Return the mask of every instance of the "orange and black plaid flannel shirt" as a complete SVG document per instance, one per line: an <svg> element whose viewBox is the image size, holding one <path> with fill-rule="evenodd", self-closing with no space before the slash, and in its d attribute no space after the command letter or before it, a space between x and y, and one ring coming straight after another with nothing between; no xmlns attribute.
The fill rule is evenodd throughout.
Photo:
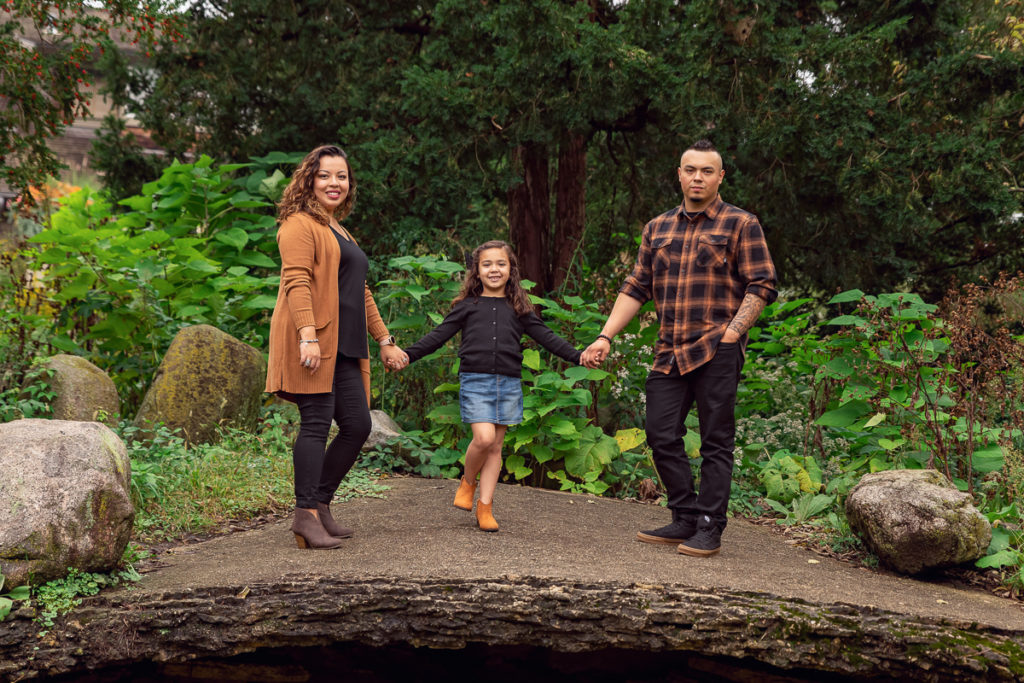
<svg viewBox="0 0 1024 683"><path fill-rule="evenodd" d="M645 226L636 264L619 291L643 302L654 299L660 325L653 370L668 374L674 362L682 375L699 367L713 358L720 340L747 293L755 294L771 304L777 297L776 273L761 226L754 215L718 199L691 219L680 206L653 219ZM746 336L740 341L745 346Z"/></svg>

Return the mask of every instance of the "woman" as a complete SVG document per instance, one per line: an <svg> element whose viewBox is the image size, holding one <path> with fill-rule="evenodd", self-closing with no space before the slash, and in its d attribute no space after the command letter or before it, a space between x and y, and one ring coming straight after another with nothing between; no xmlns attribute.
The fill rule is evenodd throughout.
<svg viewBox="0 0 1024 683"><path fill-rule="evenodd" d="M280 201L277 239L282 263L279 291L270 326L270 350L266 390L296 403L301 415L300 429L293 448L296 506L292 528L299 548L336 548L352 531L336 524L328 507L339 485L353 464L371 429L369 410L369 357L367 331L381 344L381 357L389 367L404 368L406 355L395 344L382 319L365 280L369 260L339 221L350 213L356 196L356 184L343 149L327 144L311 151L298 166ZM332 419L339 425L339 433L325 450Z"/></svg>

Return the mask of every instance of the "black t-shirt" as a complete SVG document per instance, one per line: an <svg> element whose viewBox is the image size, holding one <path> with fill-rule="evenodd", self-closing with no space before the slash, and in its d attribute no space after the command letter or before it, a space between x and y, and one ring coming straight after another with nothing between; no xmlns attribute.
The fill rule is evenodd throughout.
<svg viewBox="0 0 1024 683"><path fill-rule="evenodd" d="M338 354L350 358L368 358L367 332L365 304L365 282L369 264L366 255L356 243L344 237L332 229L341 250L341 254L338 275L339 315Z"/></svg>
<svg viewBox="0 0 1024 683"><path fill-rule="evenodd" d="M527 334L549 351L568 361L578 364L581 352L555 333L533 312L519 317L505 297L481 297L460 300L437 327L411 346L404 349L412 362L430 354L461 330L462 334L459 352L461 372L486 373L520 377L523 359L521 341L523 334Z"/></svg>

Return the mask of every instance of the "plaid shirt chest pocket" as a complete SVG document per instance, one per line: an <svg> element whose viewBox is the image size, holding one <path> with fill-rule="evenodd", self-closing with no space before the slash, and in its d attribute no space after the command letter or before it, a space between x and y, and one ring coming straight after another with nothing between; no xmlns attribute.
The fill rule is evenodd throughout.
<svg viewBox="0 0 1024 683"><path fill-rule="evenodd" d="M708 234L703 234L698 237L697 252L695 262L697 267L702 268L724 269L727 264L728 256L728 235Z"/></svg>
<svg viewBox="0 0 1024 683"><path fill-rule="evenodd" d="M651 239L651 264L652 274L656 276L668 274L673 271L677 271L680 263L683 244L683 240L668 235Z"/></svg>

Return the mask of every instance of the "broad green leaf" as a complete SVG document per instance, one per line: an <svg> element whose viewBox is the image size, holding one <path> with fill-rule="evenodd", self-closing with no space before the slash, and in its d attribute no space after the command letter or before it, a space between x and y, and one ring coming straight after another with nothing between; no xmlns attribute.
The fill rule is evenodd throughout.
<svg viewBox="0 0 1024 683"><path fill-rule="evenodd" d="M614 437L617 442L619 447L622 452L628 451L646 442L646 436L644 430L639 428L630 428L617 431Z"/></svg>
<svg viewBox="0 0 1024 683"><path fill-rule="evenodd" d="M877 413L865 424L865 428L870 428L876 426L882 422L886 419L886 415L883 413Z"/></svg>
<svg viewBox="0 0 1024 683"><path fill-rule="evenodd" d="M535 371L539 371L541 364L539 352L535 349L525 349L523 352L523 366Z"/></svg>
<svg viewBox="0 0 1024 683"><path fill-rule="evenodd" d="M540 465L551 460L554 458L554 453L552 449L543 445L533 444L528 450Z"/></svg>
<svg viewBox="0 0 1024 683"><path fill-rule="evenodd" d="M422 297L430 293L430 290L425 288L420 285L414 283L406 286L406 291L411 295L418 301L421 301Z"/></svg>
<svg viewBox="0 0 1024 683"><path fill-rule="evenodd" d="M155 208L162 209L176 208L180 207L188 201L190 195L186 192L177 192L163 197L159 199Z"/></svg>
<svg viewBox="0 0 1024 683"><path fill-rule="evenodd" d="M566 471L574 476L582 478L589 472L600 472L619 452L615 440L603 434L595 440L582 440L578 449L565 456Z"/></svg>
<svg viewBox="0 0 1024 683"><path fill-rule="evenodd" d="M564 373L567 378L574 382L585 379L589 376L590 370L584 366L575 365L577 366L572 366L566 369Z"/></svg>
<svg viewBox="0 0 1024 683"><path fill-rule="evenodd" d="M152 197L144 195L136 195L120 200L118 204L128 207L135 211L139 211L143 212L150 211L152 207Z"/></svg>
<svg viewBox="0 0 1024 683"><path fill-rule="evenodd" d="M835 409L825 413L814 422L820 426L847 427L855 423L870 411L870 407L864 400L851 400Z"/></svg>
<svg viewBox="0 0 1024 683"><path fill-rule="evenodd" d="M392 330L411 329L415 329L420 327L425 323L426 319L424 315L420 314L412 314L414 315L402 316L388 323L388 327Z"/></svg>
<svg viewBox="0 0 1024 683"><path fill-rule="evenodd" d="M576 427L568 418L557 416L548 422L547 427L552 433L565 437L570 437L578 434Z"/></svg>
<svg viewBox="0 0 1024 683"><path fill-rule="evenodd" d="M864 292L858 289L853 289L842 292L832 297L827 303L830 304L847 303L861 300L864 296Z"/></svg>
<svg viewBox="0 0 1024 683"><path fill-rule="evenodd" d="M525 466L525 460L522 455L514 454L505 458L505 469L509 472L518 480L522 479L532 473L532 469Z"/></svg>
<svg viewBox="0 0 1024 683"><path fill-rule="evenodd" d="M892 469L892 464L886 457L875 456L870 459L869 464L869 471L873 473Z"/></svg>
<svg viewBox="0 0 1024 683"><path fill-rule="evenodd" d="M206 261L198 259L190 260L187 265L188 268L199 273L210 274L219 273L220 271L218 267Z"/></svg>
<svg viewBox="0 0 1024 683"><path fill-rule="evenodd" d="M982 568L996 568L1008 566L1018 566L1024 564L1024 553L1010 548L1006 548L993 554L984 556L975 562L975 566Z"/></svg>
<svg viewBox="0 0 1024 683"><path fill-rule="evenodd" d="M88 269L80 270L77 276L54 297L61 301L67 301L71 299L81 298L91 290L97 278L94 272Z"/></svg>
<svg viewBox="0 0 1024 683"><path fill-rule="evenodd" d="M689 429L683 438L684 442L684 448L689 458L695 458L700 457L701 440L698 431L694 429Z"/></svg>
<svg viewBox="0 0 1024 683"><path fill-rule="evenodd" d="M866 321L860 317L852 315L841 315L827 322L828 325L845 326L854 325L854 326L863 324Z"/></svg>
<svg viewBox="0 0 1024 683"><path fill-rule="evenodd" d="M234 227L214 234L214 239L228 245L240 250L249 242L249 235L242 229L238 227Z"/></svg>
<svg viewBox="0 0 1024 683"><path fill-rule="evenodd" d="M246 300L241 306L246 309L271 310L275 307L276 303L277 297L273 295L258 295Z"/></svg>
<svg viewBox="0 0 1024 683"><path fill-rule="evenodd" d="M246 265L267 268L277 268L280 266L272 259L261 252L255 251L246 251L233 258L239 262Z"/></svg>
<svg viewBox="0 0 1024 683"><path fill-rule="evenodd" d="M427 419L445 424L455 424L461 422L461 418L458 403L450 403L438 406L431 410L426 416Z"/></svg>
<svg viewBox="0 0 1024 683"><path fill-rule="evenodd" d="M186 320L191 318L200 317L212 310L207 306L195 304L191 304L181 307L177 312L178 318Z"/></svg>
<svg viewBox="0 0 1024 683"><path fill-rule="evenodd" d="M971 460L973 468L979 472L986 473L1000 471L1004 465L1004 453L1002 448L997 444L973 451Z"/></svg>

